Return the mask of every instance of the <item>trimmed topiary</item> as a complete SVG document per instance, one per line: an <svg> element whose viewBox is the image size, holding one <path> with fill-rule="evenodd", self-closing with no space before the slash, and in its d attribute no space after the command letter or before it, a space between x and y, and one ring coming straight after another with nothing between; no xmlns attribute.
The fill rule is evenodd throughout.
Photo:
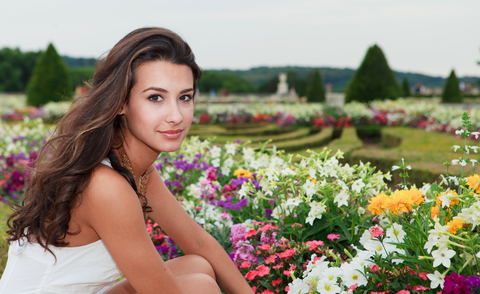
<svg viewBox="0 0 480 294"><path fill-rule="evenodd" d="M345 92L346 102L356 101L363 102L368 102L374 100L387 98L392 99L398 98L400 95L400 88L393 72L388 65L387 61L381 49L376 45L369 48L362 63L355 73L352 79L349 83Z"/></svg>
<svg viewBox="0 0 480 294"><path fill-rule="evenodd" d="M402 84L402 91L403 97L407 97L411 96L411 92L409 83L407 79L405 78L404 77Z"/></svg>
<svg viewBox="0 0 480 294"><path fill-rule="evenodd" d="M27 101L28 105L37 106L43 105L50 101L60 101L62 97L71 97L72 92L71 79L67 67L62 59L58 54L52 44L50 44L45 52L41 53L37 61L31 78L27 88Z"/></svg>
<svg viewBox="0 0 480 294"><path fill-rule="evenodd" d="M314 73L313 77L312 82L307 91L307 101L310 102L325 102L325 87L324 87L320 72L321 71L317 70Z"/></svg>
<svg viewBox="0 0 480 294"><path fill-rule="evenodd" d="M462 95L459 86L459 82L455 74L454 70L452 70L450 75L446 82L442 96L442 102L445 103L462 103Z"/></svg>

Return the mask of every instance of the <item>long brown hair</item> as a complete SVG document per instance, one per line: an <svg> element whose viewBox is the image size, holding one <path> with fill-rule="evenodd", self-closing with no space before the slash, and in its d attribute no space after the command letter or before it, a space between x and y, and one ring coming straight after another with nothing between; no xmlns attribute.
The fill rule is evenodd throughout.
<svg viewBox="0 0 480 294"><path fill-rule="evenodd" d="M144 213L152 211L146 202L146 197L138 192L133 176L127 169L123 167L113 151L122 140L123 120L118 114L124 105L128 104L130 91L135 83L135 69L143 63L151 61L166 61L176 64L184 64L191 68L194 79L194 90L201 76L201 71L188 44L172 31L162 28L140 28L125 36L109 51L106 57L97 61L97 70L91 82L86 84L88 89L85 95L73 101L69 110L57 125L54 134L41 149L24 197L20 205L15 206L13 213L8 220L10 243L26 236L30 242L32 237L48 251L48 245L63 247L69 245L65 240L66 235L80 233L69 231L71 212L79 203L80 194L86 189L93 171L103 159L108 158L113 168L126 178L141 200Z"/></svg>

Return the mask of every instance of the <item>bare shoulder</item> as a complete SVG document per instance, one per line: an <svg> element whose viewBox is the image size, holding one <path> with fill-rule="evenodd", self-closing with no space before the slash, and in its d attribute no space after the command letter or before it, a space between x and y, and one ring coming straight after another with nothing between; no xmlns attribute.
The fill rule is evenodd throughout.
<svg viewBox="0 0 480 294"><path fill-rule="evenodd" d="M104 213L108 210L115 210L118 212L126 210L133 212L136 212L136 214L143 215L140 203L136 194L126 179L114 170L109 167L102 165L95 169L91 176L89 183L82 196L82 203L89 212L89 219L93 221L92 217L108 216Z"/></svg>

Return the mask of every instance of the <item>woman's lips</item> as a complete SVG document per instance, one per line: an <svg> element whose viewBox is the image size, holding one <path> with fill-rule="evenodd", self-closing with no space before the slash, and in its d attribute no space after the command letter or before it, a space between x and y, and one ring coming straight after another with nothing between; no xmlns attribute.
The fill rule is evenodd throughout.
<svg viewBox="0 0 480 294"><path fill-rule="evenodd" d="M183 130L181 129L176 129L174 130L160 131L161 134L166 137L172 139L178 138L181 134Z"/></svg>

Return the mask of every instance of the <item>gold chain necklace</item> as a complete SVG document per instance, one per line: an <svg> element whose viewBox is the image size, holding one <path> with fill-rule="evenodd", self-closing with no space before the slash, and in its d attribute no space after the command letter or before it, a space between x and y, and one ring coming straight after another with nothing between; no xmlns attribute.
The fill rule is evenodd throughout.
<svg viewBox="0 0 480 294"><path fill-rule="evenodd" d="M133 173L133 171L131 163L123 147L123 145L118 146L118 151L124 166L126 168L131 172L134 178L135 183L136 185L136 181L135 176ZM145 171L140 178L140 183L139 194L143 195L144 197L146 194L147 182L146 171Z"/></svg>

